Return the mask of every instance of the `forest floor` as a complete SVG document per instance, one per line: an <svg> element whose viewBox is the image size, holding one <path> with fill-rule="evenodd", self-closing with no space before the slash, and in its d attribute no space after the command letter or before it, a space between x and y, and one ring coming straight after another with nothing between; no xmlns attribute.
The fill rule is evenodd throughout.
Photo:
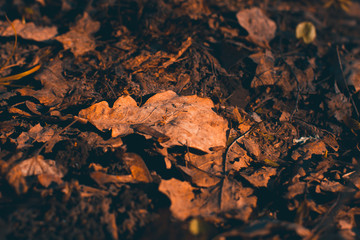
<svg viewBox="0 0 360 240"><path fill-rule="evenodd" d="M0 239L273 239L360 239L360 229L359 107L360 101L360 1L340 0L309 1L211 0L145 0L129 1L20 0L0 1Z"/></svg>

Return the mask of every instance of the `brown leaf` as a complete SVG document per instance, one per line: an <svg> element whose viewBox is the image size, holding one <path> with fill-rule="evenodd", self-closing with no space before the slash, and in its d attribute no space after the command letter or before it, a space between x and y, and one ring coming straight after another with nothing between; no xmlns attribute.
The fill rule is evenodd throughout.
<svg viewBox="0 0 360 240"><path fill-rule="evenodd" d="M57 175L61 177L64 176L56 166L55 161L51 160L44 160L43 156L39 155L35 155L37 156L32 157L21 162L14 167L15 168L19 168L23 176L29 176L43 174L45 174L43 173ZM11 173L11 169L9 173L10 175Z"/></svg>
<svg viewBox="0 0 360 240"><path fill-rule="evenodd" d="M275 35L276 30L276 26L275 22L268 18L263 12L260 8L254 7L252 8L239 11L236 16L239 23L249 34L249 39L262 47L268 47L269 41L273 39Z"/></svg>
<svg viewBox="0 0 360 240"><path fill-rule="evenodd" d="M39 174L37 177L38 180L40 184L46 188L52 183L54 182L58 184L58 185L62 185L63 184L63 180L62 179L59 175L49 174Z"/></svg>
<svg viewBox="0 0 360 240"><path fill-rule="evenodd" d="M90 17L85 11L83 17L77 21L76 25L70 28L70 31L62 35L56 37L55 39L61 42L66 50L69 48L76 57L90 51L94 50L96 45L94 39L91 35L99 30L101 24L97 21L93 21Z"/></svg>
<svg viewBox="0 0 360 240"><path fill-rule="evenodd" d="M51 39L57 35L57 29L55 26L49 27L43 27L37 26L33 23L31 22L23 23L19 20L17 19L12 22L17 34L22 38L37 41L45 41ZM0 22L0 30L1 36L5 37L9 36L13 36L15 33L11 25L10 26L8 22Z"/></svg>
<svg viewBox="0 0 360 240"><path fill-rule="evenodd" d="M251 214L253 209L256 205L257 199L253 194L253 190L250 188L243 187L242 184L236 181L225 178L222 183L215 187L203 189L196 196L194 193L195 189L189 183L180 181L175 179L166 180L162 180L159 187L159 190L168 196L172 203L170 209L174 216L180 220L184 220L189 217L201 216L203 217L214 216L214 214L226 213L230 214L235 218L243 221L247 221Z"/></svg>
<svg viewBox="0 0 360 240"><path fill-rule="evenodd" d="M178 96L175 92L168 91L154 95L141 107L138 107L134 99L129 96L121 97L115 102L112 108L109 107L107 102L100 102L86 109L80 111L79 116L88 120L100 130L112 129L112 137L127 135L133 132L132 126L136 124L144 124L169 137L171 140L159 143L164 147L181 146L186 146L198 149L204 152L210 152L209 147L225 146L226 142L227 121L215 113L212 109L214 107L213 103L210 99L194 96Z"/></svg>
<svg viewBox="0 0 360 240"><path fill-rule="evenodd" d="M283 65L275 65L275 59L272 53L268 49L264 52L260 52L253 54L249 56L254 62L258 64L256 70L256 74L251 83L251 88L256 88L262 86L271 86L275 85L280 86L284 90L288 92L292 91L296 86L295 82L290 79L290 75L289 71L287 71Z"/></svg>
<svg viewBox="0 0 360 240"><path fill-rule="evenodd" d="M269 181L272 176L276 175L277 171L276 168L268 167L263 167L261 168L256 170L250 174L247 174L241 173L241 177L242 176L252 184L253 186L258 187L267 187L267 185Z"/></svg>
<svg viewBox="0 0 360 240"><path fill-rule="evenodd" d="M179 180L173 178L168 180L162 180L159 186L159 190L165 194L169 197L171 201L171 205L170 209L174 216L175 217L181 220L184 220L191 216L196 216L200 214L199 210L199 206L194 202L195 195L193 191L195 189L187 182L183 182Z"/></svg>
<svg viewBox="0 0 360 240"><path fill-rule="evenodd" d="M90 177L99 185L102 186L105 184L109 183L113 183L116 185L122 184L125 183L131 183L135 182L134 178L130 175L112 175L104 173L99 171L95 171L90 173Z"/></svg>
<svg viewBox="0 0 360 240"><path fill-rule="evenodd" d="M304 145L295 150L292 154L292 159L297 160L298 160L301 156L303 160L307 160L311 158L313 154L320 155L324 155L327 150L327 149L324 142L320 140L318 140L316 141L307 143Z"/></svg>
<svg viewBox="0 0 360 240"><path fill-rule="evenodd" d="M291 185L288 188L288 193L286 194L286 198L291 199L292 199L296 196L304 193L306 189L306 182L300 182L300 180L299 180L301 176L298 174L293 177Z"/></svg>
<svg viewBox="0 0 360 240"><path fill-rule="evenodd" d="M210 174L200 170L197 168L189 166L189 167L178 166L186 175L190 176L191 180L191 182L195 185L199 187L210 187L215 185L219 183L221 179L218 177L211 175Z"/></svg>
<svg viewBox="0 0 360 240"><path fill-rule="evenodd" d="M43 86L43 88L39 90L35 90L28 88L24 88L16 90L23 96L31 96L39 100L43 104L47 106L53 106L58 104L62 102L65 95L71 89L73 84L66 80L63 76L63 70L62 61L58 58L56 58L47 65L43 70L36 75L36 78L40 79Z"/></svg>
<svg viewBox="0 0 360 240"><path fill-rule="evenodd" d="M203 155L198 155L190 153L185 154L186 166L176 166L179 168L187 175L190 177L192 183L197 186L202 187L208 187L216 185L221 180L220 176L222 176L223 170L223 161L222 157L224 150L222 150L207 154Z"/></svg>
<svg viewBox="0 0 360 240"><path fill-rule="evenodd" d="M347 118L347 117L352 115L352 105L348 98L343 94L341 93L330 93L325 97L327 97L326 104L327 102L328 110L328 115L331 116L335 117L338 121L342 121Z"/></svg>
<svg viewBox="0 0 360 240"><path fill-rule="evenodd" d="M17 148L19 149L27 146L31 146L33 142L37 141L38 142L43 142L43 143L47 142L54 136L55 132L52 128L48 127L43 128L40 124L38 124L31 128L30 128L28 132L24 132L20 134L18 138L16 140L18 145ZM59 135L58 140L59 142L61 139Z"/></svg>
<svg viewBox="0 0 360 240"><path fill-rule="evenodd" d="M26 182L25 177L29 176L38 175L44 174L53 175L54 179L60 178L64 177L63 176L62 172L55 166L55 162L52 160L44 160L43 156L38 155L22 161L11 168L7 173L6 177L10 185L14 187L17 193L19 194L27 192L28 188Z"/></svg>
<svg viewBox="0 0 360 240"><path fill-rule="evenodd" d="M122 159L123 160L130 170L132 176L136 181L143 182L147 183L152 182L152 177L145 163L141 157L137 154L133 153L127 153L123 154Z"/></svg>

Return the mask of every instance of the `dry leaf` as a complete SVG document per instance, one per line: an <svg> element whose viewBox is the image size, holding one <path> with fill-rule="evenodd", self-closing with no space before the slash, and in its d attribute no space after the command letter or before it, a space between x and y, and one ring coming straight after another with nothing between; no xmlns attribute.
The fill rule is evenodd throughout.
<svg viewBox="0 0 360 240"><path fill-rule="evenodd" d="M86 11L83 16L80 20L79 19L74 27L70 27L70 31L62 35L56 37L55 39L59 41L63 44L65 50L70 49L76 57L83 54L87 52L95 49L95 43L94 39L91 35L99 30L101 24L97 21L93 21L90 17Z"/></svg>
<svg viewBox="0 0 360 240"><path fill-rule="evenodd" d="M148 183L152 182L152 177L145 163L141 157L137 154L133 153L127 153L123 154L122 159L128 167L130 170L132 176L136 181Z"/></svg>
<svg viewBox="0 0 360 240"><path fill-rule="evenodd" d="M195 195L194 192L194 188L187 182L183 182L179 180L173 178L169 180L162 180L159 186L159 190L169 197L171 201L171 205L170 209L174 216L175 217L181 220L184 220L191 216L195 216L199 215L199 207L194 202Z"/></svg>
<svg viewBox="0 0 360 240"><path fill-rule="evenodd" d="M84 132L80 133L81 138L85 141L91 146L95 148L99 147L103 148L104 152L107 152L109 148L110 149L114 149L123 146L123 142L121 138L122 137L111 138L107 140L105 140L97 134L93 132Z"/></svg>
<svg viewBox="0 0 360 240"><path fill-rule="evenodd" d="M28 188L26 182L25 177L29 176L45 174L52 175L54 179L58 179L63 177L63 173L56 167L55 161L51 160L44 160L43 156L38 155L22 161L11 168L7 173L6 177L9 184L13 186L18 194L27 192Z"/></svg>
<svg viewBox="0 0 360 240"><path fill-rule="evenodd" d="M90 173L90 177L100 186L104 186L103 185L108 183L112 183L119 186L120 185L124 183L131 183L135 182L134 178L130 175L112 175L104 173L99 171L95 171Z"/></svg>
<svg viewBox="0 0 360 240"><path fill-rule="evenodd" d="M194 167L188 166L189 167L178 166L183 172L191 178L191 182L195 185L199 187L210 187L215 185L219 183L221 179L206 172Z"/></svg>
<svg viewBox="0 0 360 240"><path fill-rule="evenodd" d="M12 169L16 168L20 169L21 174L26 177L27 176L37 175L42 174L50 174L57 175L61 177L63 176L63 175L60 170L56 167L56 165L55 161L51 160L44 160L43 156L39 155L38 155L31 158L25 160L21 162L11 169L8 174L11 174Z"/></svg>
<svg viewBox="0 0 360 240"><path fill-rule="evenodd" d="M308 44L314 41L316 37L316 29L314 25L310 22L302 22L298 24L296 28L296 38L302 38L304 42L304 43Z"/></svg>
<svg viewBox="0 0 360 240"><path fill-rule="evenodd" d="M16 90L23 96L30 96L35 98L39 100L43 104L47 106L53 106L58 104L62 102L65 95L71 89L73 84L66 80L63 76L63 70L62 61L58 58L54 59L56 60L51 61L49 65L47 66L40 72L35 76L40 80L43 86L43 88L39 90L35 90L28 88L24 88Z"/></svg>
<svg viewBox="0 0 360 240"><path fill-rule="evenodd" d="M297 174L292 178L292 182L290 186L288 186L288 193L284 196L289 199L293 199L296 196L304 193L306 189L306 182L301 182L300 179L300 174Z"/></svg>
<svg viewBox="0 0 360 240"><path fill-rule="evenodd" d="M227 178L225 177L220 184L215 187L212 187L204 189L198 189L194 188L188 183L176 179L162 180L159 186L159 190L168 196L172 203L170 209L173 215L180 220L184 220L190 217L194 217L198 216L207 217L211 216L214 217L214 214L222 214L226 213L237 219L244 221L247 221L256 205L257 199L253 194L253 190L250 188L243 187L241 183ZM199 194L194 194L195 190L201 191Z"/></svg>
<svg viewBox="0 0 360 240"><path fill-rule="evenodd" d="M57 28L55 26L51 27L44 27L36 26L34 23L30 22L23 24L20 20L16 19L12 23L16 31L17 35L25 39L27 39L37 41L44 41L52 39L58 32L57 33ZM5 21L6 22L0 22L0 30L1 36L5 37L9 36L13 36L15 33L12 27L9 23Z"/></svg>
<svg viewBox="0 0 360 240"><path fill-rule="evenodd" d="M296 85L290 78L290 73L285 69L283 65L279 66L275 66L275 59L272 53L268 49L264 52L260 52L253 54L249 56L254 62L258 64L256 70L256 74L253 79L251 83L251 87L256 88L262 86L271 86L276 85L281 87L285 91L289 92L295 89Z"/></svg>
<svg viewBox="0 0 360 240"><path fill-rule="evenodd" d="M292 159L297 160L301 157L303 160L307 160L311 158L313 154L320 155L324 155L327 150L326 146L324 142L320 140L318 140L316 141L307 143L304 145L295 150L292 154Z"/></svg>
<svg viewBox="0 0 360 240"><path fill-rule="evenodd" d="M28 132L22 132L18 137L16 140L18 145L17 147L18 149L23 148L27 146L32 146L32 143L36 141L39 142L47 142L54 136L55 132L52 128L48 127L44 128L39 124L38 124L31 128L30 128ZM60 135L58 141L61 140Z"/></svg>
<svg viewBox="0 0 360 240"><path fill-rule="evenodd" d="M37 178L40 184L46 188L50 186L50 184L54 182L58 184L58 185L62 185L63 184L63 180L62 179L59 175L47 174L41 174L37 176Z"/></svg>
<svg viewBox="0 0 360 240"><path fill-rule="evenodd" d="M182 146L186 146L198 149L205 152L210 152L209 148L214 147L221 146L225 147L226 139L227 121L215 113L212 109L214 105L210 99L194 96L178 96L174 91L167 91L155 95L149 99L142 107L138 107L136 101L129 96L121 97L114 103L112 108L109 107L107 102L100 102L86 109L80 111L79 116L88 120L100 130L105 130L112 129L112 136L114 137L127 135L134 132L132 125L141 124L150 127L163 134L169 137L170 141L160 142L163 147Z"/></svg>
<svg viewBox="0 0 360 240"><path fill-rule="evenodd" d="M271 177L276 175L277 171L276 168L270 167L263 167L261 168L256 170L250 174L247 174L241 173L242 178L243 177L250 182L253 186L258 187L267 187L269 181Z"/></svg>
<svg viewBox="0 0 360 240"><path fill-rule="evenodd" d="M260 8L255 7L250 9L246 9L238 12L236 16L239 23L249 34L248 38L253 42L259 45L259 46L269 48L269 41L273 39L275 35L276 30L276 26L275 22L268 18L263 12Z"/></svg>

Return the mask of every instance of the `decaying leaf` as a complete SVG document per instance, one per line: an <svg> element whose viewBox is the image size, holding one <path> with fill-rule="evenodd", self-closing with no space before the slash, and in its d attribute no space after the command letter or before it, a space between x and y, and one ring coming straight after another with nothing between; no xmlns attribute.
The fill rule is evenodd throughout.
<svg viewBox="0 0 360 240"><path fill-rule="evenodd" d="M197 186L202 187L208 187L216 185L220 180L222 175L223 169L223 161L222 156L224 151L222 150L211 153L203 155L199 155L188 153L185 156L186 166L176 166L179 168L187 175L191 178L191 183Z"/></svg>
<svg viewBox="0 0 360 240"><path fill-rule="evenodd" d="M147 183L152 182L152 177L145 163L141 157L137 154L133 153L127 153L123 154L122 159L123 160L130 170L132 176L136 181L143 182Z"/></svg>
<svg viewBox="0 0 360 240"><path fill-rule="evenodd" d="M43 156L39 155L38 155L31 158L25 160L21 162L12 168L9 173L10 175L13 168L17 168L20 169L21 174L26 177L27 176L37 175L46 173L49 174L57 175L62 177L63 175L60 170L56 167L56 165L55 161L51 160L44 160Z"/></svg>
<svg viewBox="0 0 360 240"><path fill-rule="evenodd" d="M243 177L250 182L253 186L258 187L267 187L269 181L271 177L276 175L276 168L270 167L263 167L261 168L256 170L250 174L241 173L242 178Z"/></svg>
<svg viewBox="0 0 360 240"><path fill-rule="evenodd" d="M38 142L47 142L54 136L55 132L52 128L47 127L43 128L40 124L38 124L31 128L30 128L28 132L24 132L20 134L16 140L17 144L18 144L17 148L22 148L27 146L31 146L33 142L37 141ZM59 135L59 140L61 139Z"/></svg>
<svg viewBox="0 0 360 240"><path fill-rule="evenodd" d="M17 35L25 39L27 39L42 42L40 41L45 41L51 39L57 35L57 29L55 26L49 27L44 27L36 26L33 22L23 23L19 20L17 19L12 22L12 23L16 31ZM3 37L13 36L15 33L12 27L13 26L10 26L8 22L1 22L0 20L0 32Z"/></svg>
<svg viewBox="0 0 360 240"><path fill-rule="evenodd" d="M28 88L23 88L16 90L23 96L30 96L35 98L39 100L43 104L47 106L53 106L58 104L62 102L65 95L71 89L73 84L66 80L63 76L63 69L62 62L59 58L55 58L54 60L50 62L48 66L47 66L40 72L35 76L42 82L43 88L39 90L35 90Z"/></svg>
<svg viewBox="0 0 360 240"><path fill-rule="evenodd" d="M257 65L256 69L256 73L251 83L251 88L256 88L262 86L279 86L286 93L292 92L297 88L305 91L316 90L312 83L314 79L314 71L312 67L309 63L309 61L303 63L308 64L305 69L301 66L297 66L296 61L301 60L290 56L285 58L281 60L274 57L273 53L269 49L264 51L252 54L249 56Z"/></svg>
<svg viewBox="0 0 360 240"><path fill-rule="evenodd" d="M108 183L111 183L119 186L120 185L124 183L132 183L137 181L131 176L133 175L112 175L104 173L99 171L95 171L90 173L90 177L100 186L102 186Z"/></svg>
<svg viewBox="0 0 360 240"><path fill-rule="evenodd" d="M165 194L169 197L172 203L170 209L175 217L179 219L184 220L191 216L195 216L199 215L200 211L199 212L199 207L194 200L195 199L194 188L188 182L184 182L173 178L168 180L162 180L159 186L159 190Z"/></svg>
<svg viewBox="0 0 360 240"><path fill-rule="evenodd" d="M239 23L248 33L250 35L248 36L251 41L263 47L269 48L269 41L273 39L275 35L276 29L276 23L266 16L260 8L255 7L243 10L238 12L236 16Z"/></svg>
<svg viewBox="0 0 360 240"><path fill-rule="evenodd" d="M306 189L306 182L298 180L301 178L300 174L298 174L293 177L292 182L290 186L288 186L288 193L284 196L289 199L293 199L296 196L304 193Z"/></svg>
<svg viewBox="0 0 360 240"><path fill-rule="evenodd" d="M70 49L75 56L78 56L83 54L94 49L95 49L95 43L94 39L91 35L99 30L100 26L100 23L91 19L87 12L84 12L83 17L77 21L76 25L70 28L70 31L62 35L56 37L55 39L62 43L65 49Z"/></svg>
<svg viewBox="0 0 360 240"><path fill-rule="evenodd" d="M326 102L329 109L328 110L328 115L332 117L334 117L340 122L346 119L347 117L352 115L352 105L350 101L344 94L340 93L334 94L336 93L328 93L327 96L328 98Z"/></svg>
<svg viewBox="0 0 360 240"><path fill-rule="evenodd" d="M195 217L200 216L204 217L213 216L216 214L227 213L231 215L235 218L243 221L247 221L251 214L253 209L256 205L257 199L253 194L253 190L250 188L243 187L241 183L236 181L225 178L215 187L200 189L193 188L190 184L176 179L162 180L159 187L159 190L168 196L172 203L170 209L173 215L180 220L184 220L190 217ZM195 195L195 190L202 191Z"/></svg>
<svg viewBox="0 0 360 240"><path fill-rule="evenodd" d="M44 174L37 175L37 178L40 184L46 188L50 186L51 183L57 183L59 185L63 184L63 181L61 176L60 175L46 174L48 173Z"/></svg>
<svg viewBox="0 0 360 240"><path fill-rule="evenodd" d="M159 143L164 147L181 146L185 146L198 149L204 152L209 152L211 147L225 146L226 142L227 121L215 113L212 109L214 106L210 99L193 96L178 96L175 92L169 91L153 95L142 107L138 107L134 99L129 96L121 97L115 102L112 108L109 107L107 102L101 102L80 111L79 116L88 120L100 130L105 130L112 129L112 136L114 137L127 135L134 132L133 125L140 124L150 127L163 134L169 137L169 141Z"/></svg>
<svg viewBox="0 0 360 240"><path fill-rule="evenodd" d="M30 176L46 174L53 177L57 181L63 177L63 173L57 168L55 162L52 160L44 160L43 156L39 155L35 156L20 162L11 168L7 173L6 178L9 184L13 186L18 194L27 192L28 188L25 177ZM45 177L47 176L42 176Z"/></svg>
<svg viewBox="0 0 360 240"><path fill-rule="evenodd" d="M307 160L311 158L313 154L318 155L324 155L327 150L326 146L324 142L320 140L318 140L316 141L307 143L304 145L295 150L292 154L292 159L297 160L301 157L303 160Z"/></svg>
<svg viewBox="0 0 360 240"><path fill-rule="evenodd" d="M260 52L253 54L249 56L254 62L258 64L256 70L256 74L254 78L251 83L251 87L254 88L262 86L280 85L284 90L288 91L292 91L295 86L289 81L290 77L288 72L284 68L280 66L275 66L275 60L273 54L268 50L264 52Z"/></svg>

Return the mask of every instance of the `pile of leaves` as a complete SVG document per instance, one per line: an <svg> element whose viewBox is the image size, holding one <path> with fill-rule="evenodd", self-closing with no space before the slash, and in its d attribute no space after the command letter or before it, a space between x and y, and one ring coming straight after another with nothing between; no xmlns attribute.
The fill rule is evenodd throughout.
<svg viewBox="0 0 360 240"><path fill-rule="evenodd" d="M143 0L135 1L92 1L81 3L73 0L51 1L21 1L0 3L0 55L0 239L230 239L234 238L255 239L356 239L360 237L360 180L358 135L360 131L359 113L360 67L360 1L231 1L174 0L168 1Z"/></svg>

